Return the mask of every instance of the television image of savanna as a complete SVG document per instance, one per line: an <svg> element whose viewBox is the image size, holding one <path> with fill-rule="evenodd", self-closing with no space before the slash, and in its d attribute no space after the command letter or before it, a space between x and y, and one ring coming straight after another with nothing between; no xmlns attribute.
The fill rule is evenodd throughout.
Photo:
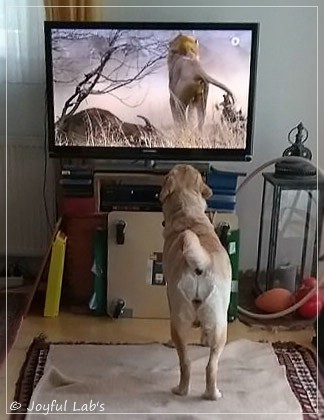
<svg viewBox="0 0 324 420"><path fill-rule="evenodd" d="M51 36L52 73L55 134L55 146L110 147L224 149L246 149L249 97L252 30L189 30L111 29L78 29L52 28Z"/></svg>

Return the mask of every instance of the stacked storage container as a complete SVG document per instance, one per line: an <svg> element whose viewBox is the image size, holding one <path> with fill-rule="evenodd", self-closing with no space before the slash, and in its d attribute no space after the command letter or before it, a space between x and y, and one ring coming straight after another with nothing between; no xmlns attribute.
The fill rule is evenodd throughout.
<svg viewBox="0 0 324 420"><path fill-rule="evenodd" d="M236 197L237 181L239 176L245 176L245 173L239 173L226 171L222 171L216 170L211 167L206 176L207 183L213 192L213 196L209 199L207 203L209 209L214 210L221 212L226 212L235 213Z"/></svg>

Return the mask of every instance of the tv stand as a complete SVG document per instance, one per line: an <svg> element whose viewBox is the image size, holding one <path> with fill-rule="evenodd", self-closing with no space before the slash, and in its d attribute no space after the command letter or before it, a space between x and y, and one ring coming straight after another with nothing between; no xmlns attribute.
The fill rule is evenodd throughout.
<svg viewBox="0 0 324 420"><path fill-rule="evenodd" d="M146 160L121 161L117 162L115 161L94 161L91 166L94 172L99 173L154 173L165 174L171 170L176 164L181 163L185 164L186 162L156 160L150 159L144 159ZM210 167L210 163L196 162L190 162L190 161L186 163L193 166L197 169L202 173L207 173Z"/></svg>
<svg viewBox="0 0 324 420"><path fill-rule="evenodd" d="M134 209L138 206L143 209L150 207L153 202L155 209L157 191L161 186L164 177L174 166L177 162L146 160L141 161L113 162L96 162L96 168L94 164L87 168L83 167L71 166L68 168L62 168L62 176L66 178L59 181L64 190L60 197L72 197L91 197L94 204L93 209L93 213L104 213L111 210L110 202L113 209L121 209L125 210L128 207ZM224 171L219 171L215 169L208 163L194 163L190 162L203 176L214 190L214 194L218 195L218 201L225 195L235 203L236 178L247 174ZM103 190L106 194L106 201L109 205L102 206L102 194ZM230 207L220 207L223 209L234 210ZM112 206L115 199L116 205Z"/></svg>
<svg viewBox="0 0 324 420"><path fill-rule="evenodd" d="M93 165L89 165L88 169L84 166L66 168L65 182L59 184L60 193L58 199L59 215L63 217L63 223L62 227L68 238L65 264L64 295L71 311L89 311L88 305L93 289L93 275L91 271L93 264L93 238L97 229L107 229L108 215L114 212L147 213L151 219L159 217L156 213L161 214L161 204L159 200L159 194L164 177L176 163L148 161L133 162L103 162L102 170L94 169ZM209 202L209 211L210 216L217 212L234 212L235 202L236 178L241 174L211 170L209 164L198 163L194 165L208 180L216 195ZM89 186L87 181L90 173L91 182ZM147 233L147 227L144 227L143 232ZM61 172L61 182L63 176Z"/></svg>

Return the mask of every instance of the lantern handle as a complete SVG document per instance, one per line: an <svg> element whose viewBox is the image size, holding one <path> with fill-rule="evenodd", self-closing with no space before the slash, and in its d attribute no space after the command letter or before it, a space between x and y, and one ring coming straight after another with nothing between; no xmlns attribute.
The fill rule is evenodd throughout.
<svg viewBox="0 0 324 420"><path fill-rule="evenodd" d="M299 123L298 125L290 130L288 134L288 140L290 144L301 144L305 143L308 138L309 133L307 129L304 127L302 123ZM295 136L295 141L293 141L290 137L292 134L294 130L296 130L297 128L297 132ZM303 132L305 133L305 137L304 139L302 138L303 134Z"/></svg>

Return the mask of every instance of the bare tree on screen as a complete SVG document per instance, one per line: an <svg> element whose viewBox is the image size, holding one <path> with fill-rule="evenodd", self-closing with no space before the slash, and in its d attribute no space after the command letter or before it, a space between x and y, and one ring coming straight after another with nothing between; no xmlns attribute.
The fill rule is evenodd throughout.
<svg viewBox="0 0 324 420"><path fill-rule="evenodd" d="M109 36L99 36L85 31L77 37L74 32L73 43L76 38L88 46L89 54L97 57L94 67L85 73L82 79L77 82L73 93L64 103L61 114L56 123L58 127L64 122L66 118L74 114L78 109L81 103L90 95L97 95L110 94L118 97L118 89L126 86L130 88L137 82L143 80L146 76L155 72L162 66L167 55L167 41L162 40L148 34L144 33L131 38L128 31L122 30L109 31ZM68 43L71 39L71 33L67 31L60 34L60 39L53 35L53 49L56 53L60 62L55 72L55 83L70 83L76 80L73 70L69 69L69 63L68 59L64 59L64 41Z"/></svg>

